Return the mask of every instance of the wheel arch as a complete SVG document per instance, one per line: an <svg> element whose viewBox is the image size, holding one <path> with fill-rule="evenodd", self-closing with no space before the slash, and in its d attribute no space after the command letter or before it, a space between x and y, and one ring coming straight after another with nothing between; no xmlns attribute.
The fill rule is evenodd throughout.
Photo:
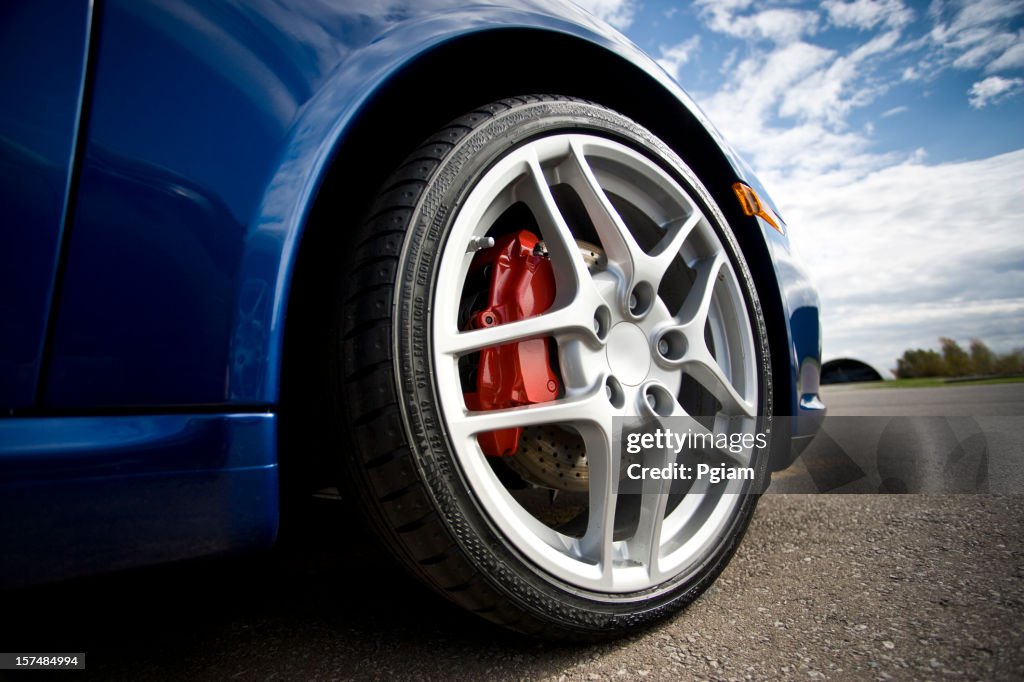
<svg viewBox="0 0 1024 682"><path fill-rule="evenodd" d="M730 188L734 182L746 179L729 151L723 148L682 92L666 86L667 78L639 53L621 54L592 40L568 33L534 28L493 28L458 36L426 49L393 73L361 103L336 144L297 243L288 295L281 374L282 452L294 448L313 454L301 465L282 463L282 481L302 481L304 489L319 487L333 472L330 454L329 435L318 434L317 426L331 420L311 398L319 361L331 362L327 348L310 349L318 314L337 305L317 285L317 273L331 265L331 256L347 249L345 224L357 224L385 179L423 139L472 107L510 96L535 93L556 93L587 99L616 110L643 125L666 142L693 168L731 223L755 280L767 324L773 370L773 397L777 412L788 411L794 400L789 328L772 259L758 221L743 214ZM466 63L487 63L491 76L484 80L460 77ZM415 113L396 118L395 112L412 108Z"/></svg>

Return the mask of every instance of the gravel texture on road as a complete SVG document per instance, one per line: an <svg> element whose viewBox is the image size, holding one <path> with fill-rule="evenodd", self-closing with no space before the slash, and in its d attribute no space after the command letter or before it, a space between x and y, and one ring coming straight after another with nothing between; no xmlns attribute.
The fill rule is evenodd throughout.
<svg viewBox="0 0 1024 682"><path fill-rule="evenodd" d="M336 550L324 535L311 549L125 574L6 594L0 649L86 651L86 677L109 680L346 679L584 680L625 679L1023 679L1024 665L1024 498L1011 496L765 495L737 555L711 590L681 614L658 627L614 643L590 646L553 645L512 635L461 612L416 585L381 556L369 540L339 532Z"/></svg>

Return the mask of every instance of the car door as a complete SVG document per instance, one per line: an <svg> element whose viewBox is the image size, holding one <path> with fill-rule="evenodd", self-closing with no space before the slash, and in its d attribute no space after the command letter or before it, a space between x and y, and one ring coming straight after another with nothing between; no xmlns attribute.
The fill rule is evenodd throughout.
<svg viewBox="0 0 1024 682"><path fill-rule="evenodd" d="M77 133L81 120L92 8L90 0L6 0L0 4L0 208L0 345L0 414L30 407L36 402L51 309L58 273L63 229L69 209Z"/></svg>

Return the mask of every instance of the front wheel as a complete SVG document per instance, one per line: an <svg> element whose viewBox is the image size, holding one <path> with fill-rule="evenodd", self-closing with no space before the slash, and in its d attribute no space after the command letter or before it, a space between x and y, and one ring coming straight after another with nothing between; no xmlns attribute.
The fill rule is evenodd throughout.
<svg viewBox="0 0 1024 682"><path fill-rule="evenodd" d="M503 100L468 113L428 139L386 183L356 240L359 244L337 285L346 303L332 333L341 365L335 409L347 419L354 446L346 456L348 484L390 549L413 573L450 600L491 620L524 632L577 639L596 639L651 622L693 601L723 569L750 520L765 473L769 443L763 437L749 447L683 448L636 456L621 447L622 430L639 420L728 438L769 432L771 377L763 319L748 269L725 218L696 176L665 144L637 124L605 107L566 98L545 96ZM653 464L659 466L709 461L722 472L744 469L756 476L626 485L627 473Z"/></svg>

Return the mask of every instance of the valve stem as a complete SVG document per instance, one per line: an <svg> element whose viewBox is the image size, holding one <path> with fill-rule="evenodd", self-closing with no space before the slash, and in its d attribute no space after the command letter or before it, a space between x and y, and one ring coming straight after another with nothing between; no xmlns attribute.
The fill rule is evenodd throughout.
<svg viewBox="0 0 1024 682"><path fill-rule="evenodd" d="M467 248L467 253L474 253L484 249L493 247L495 245L495 241L493 237L485 236L478 236L470 239Z"/></svg>

